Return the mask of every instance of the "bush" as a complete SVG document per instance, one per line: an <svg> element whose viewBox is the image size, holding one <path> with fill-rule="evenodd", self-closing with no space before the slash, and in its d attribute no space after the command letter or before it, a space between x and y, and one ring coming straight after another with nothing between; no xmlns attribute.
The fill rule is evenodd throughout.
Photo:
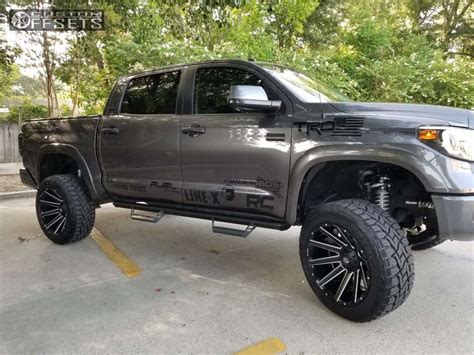
<svg viewBox="0 0 474 355"><path fill-rule="evenodd" d="M21 111L21 117L22 121L29 120L37 118L48 118L48 108L44 105L35 104L28 101L24 101L23 105L10 107L10 111L6 117L4 121L14 122L18 122L20 115Z"/></svg>

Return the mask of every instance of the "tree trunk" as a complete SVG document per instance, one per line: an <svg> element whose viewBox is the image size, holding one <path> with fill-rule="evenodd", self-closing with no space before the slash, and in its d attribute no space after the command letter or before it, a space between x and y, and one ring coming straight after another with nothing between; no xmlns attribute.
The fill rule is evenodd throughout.
<svg viewBox="0 0 474 355"><path fill-rule="evenodd" d="M54 102L54 107L53 111L54 117L60 117L62 116L58 100L57 94L56 87L53 86Z"/></svg>
<svg viewBox="0 0 474 355"><path fill-rule="evenodd" d="M72 96L71 94L71 97L73 105L71 114L72 116L76 116L78 115L79 97L79 79L77 75L75 78L75 85L73 89L74 91Z"/></svg>
<svg viewBox="0 0 474 355"><path fill-rule="evenodd" d="M45 74L45 81L46 93L48 105L48 115L50 118L56 116L60 114L58 101L54 84L54 68L53 49L51 48L50 39L46 31L42 32L42 42L41 40L43 65Z"/></svg>

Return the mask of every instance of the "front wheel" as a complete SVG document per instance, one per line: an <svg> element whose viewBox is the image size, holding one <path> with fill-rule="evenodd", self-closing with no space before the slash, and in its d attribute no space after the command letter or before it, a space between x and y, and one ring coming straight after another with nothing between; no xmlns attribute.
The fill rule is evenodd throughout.
<svg viewBox="0 0 474 355"><path fill-rule="evenodd" d="M78 241L86 237L92 230L95 220L95 209L93 204L90 199L83 181L74 175L55 175L47 178L42 181L39 187L36 198L36 211L38 220L41 227L46 236L55 243L60 244L66 244Z"/></svg>
<svg viewBox="0 0 474 355"><path fill-rule="evenodd" d="M343 317L353 321L366 322L383 316L399 307L407 298L412 288L414 277L414 269L413 258L408 247L408 242L397 223L389 214L367 201L351 199L338 201L320 205L309 214L303 225L300 238L300 256L305 275L314 293L329 309Z"/></svg>

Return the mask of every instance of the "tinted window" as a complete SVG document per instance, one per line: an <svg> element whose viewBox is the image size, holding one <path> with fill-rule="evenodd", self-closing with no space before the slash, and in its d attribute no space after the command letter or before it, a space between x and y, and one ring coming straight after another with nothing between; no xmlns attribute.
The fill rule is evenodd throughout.
<svg viewBox="0 0 474 355"><path fill-rule="evenodd" d="M140 77L131 80L126 91L122 104L121 112L133 114L174 114L176 110L176 104L180 73L179 71L176 71Z"/></svg>
<svg viewBox="0 0 474 355"><path fill-rule="evenodd" d="M305 102L317 103L324 102L349 102L353 101L348 97L329 87L320 81L295 70L283 66L273 65L265 63L261 64L268 72L284 85L287 89L291 91L301 100Z"/></svg>
<svg viewBox="0 0 474 355"><path fill-rule="evenodd" d="M194 101L194 111L199 114L210 113L231 113L240 112L239 109L233 108L227 104L227 99L231 86L236 85L255 85L264 87L269 99L277 99L270 89L265 87L261 79L248 71L236 68L214 67L212 68L201 68L197 70L195 82Z"/></svg>

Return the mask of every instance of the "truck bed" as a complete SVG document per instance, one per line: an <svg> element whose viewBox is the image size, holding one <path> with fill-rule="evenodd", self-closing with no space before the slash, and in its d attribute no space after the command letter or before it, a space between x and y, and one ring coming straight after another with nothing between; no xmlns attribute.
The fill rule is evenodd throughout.
<svg viewBox="0 0 474 355"><path fill-rule="evenodd" d="M67 152L79 162L80 166L81 174L88 175L93 186L92 194L96 190L96 186L101 186L101 177L96 148L96 139L97 131L101 118L100 114L95 116L84 116L61 118L41 119L28 121L23 124L19 139L19 146L24 165L34 185L40 180L41 172L40 168L42 157L52 154L63 154Z"/></svg>

